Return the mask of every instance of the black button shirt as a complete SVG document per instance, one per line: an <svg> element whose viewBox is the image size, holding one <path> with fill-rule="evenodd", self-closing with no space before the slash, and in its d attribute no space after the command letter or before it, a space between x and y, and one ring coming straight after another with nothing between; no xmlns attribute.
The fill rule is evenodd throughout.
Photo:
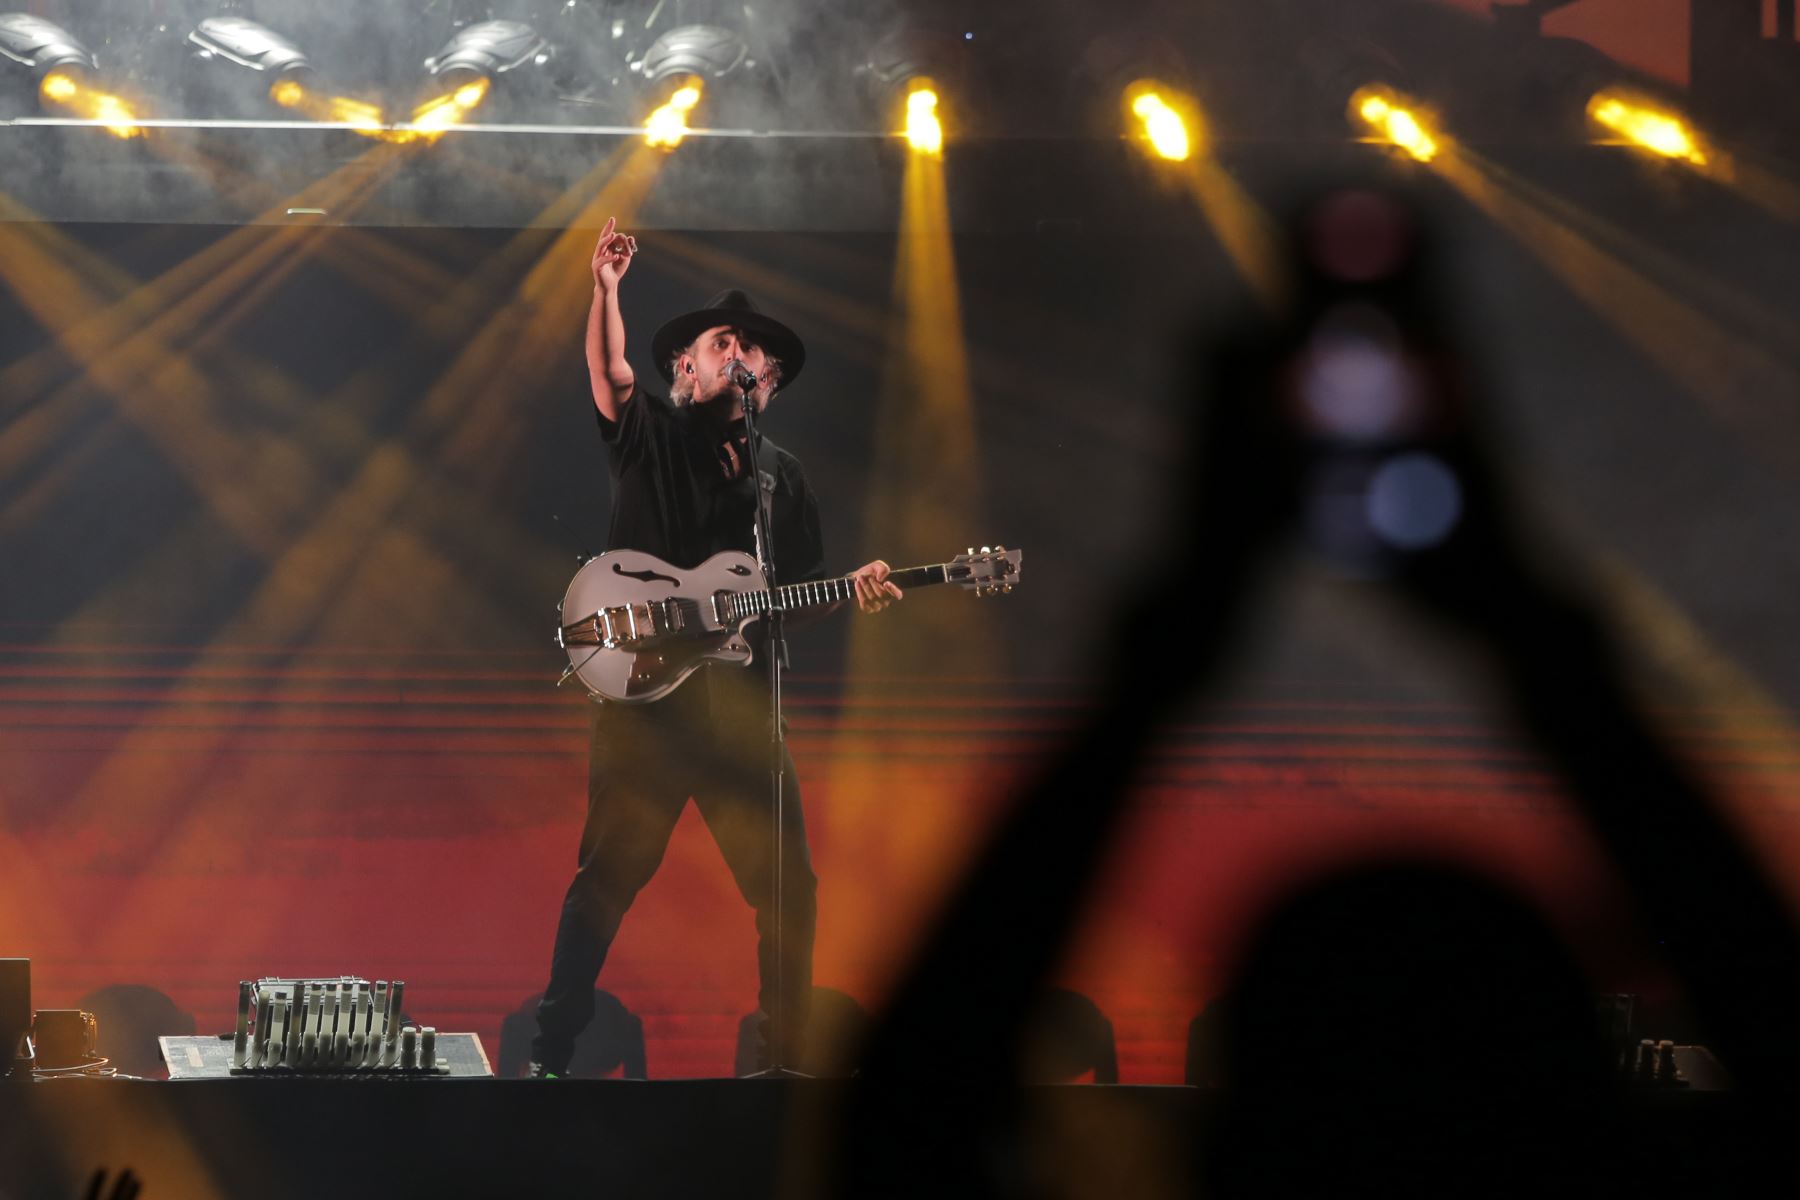
<svg viewBox="0 0 1800 1200"><path fill-rule="evenodd" d="M692 568L725 549L755 553L753 526L757 476L773 477L773 536L779 583L786 584L824 578L824 555L818 505L798 459L765 438L757 469L728 474L724 444L741 433L741 422L723 422L704 406L675 407L667 398L637 389L625 404L616 423L599 416L600 431L610 448L612 507L608 538L608 548L637 550L658 556L676 567Z"/></svg>

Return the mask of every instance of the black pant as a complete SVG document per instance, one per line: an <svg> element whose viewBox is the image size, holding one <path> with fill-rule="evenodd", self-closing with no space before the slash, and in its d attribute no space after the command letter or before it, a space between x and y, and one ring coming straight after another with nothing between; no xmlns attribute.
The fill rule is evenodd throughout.
<svg viewBox="0 0 1800 1200"><path fill-rule="evenodd" d="M744 898L754 908L758 935L759 1007L767 1015L772 1009L778 971L787 1008L788 1034L782 1057L791 1066L810 995L817 894L793 761L784 755L782 963L776 961L773 828L768 703L762 671L706 667L666 698L648 705L597 705L591 731L588 809L577 871L562 906L548 984L538 1011L539 1033L533 1044L533 1059L554 1070L567 1066L576 1037L592 1018L594 984L627 909L658 867L687 798L693 798Z"/></svg>

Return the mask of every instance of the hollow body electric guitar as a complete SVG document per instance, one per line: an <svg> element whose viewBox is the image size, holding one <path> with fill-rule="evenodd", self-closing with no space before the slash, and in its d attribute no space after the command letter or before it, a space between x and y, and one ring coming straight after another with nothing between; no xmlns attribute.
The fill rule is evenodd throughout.
<svg viewBox="0 0 1800 1200"><path fill-rule="evenodd" d="M745 629L772 610L790 613L856 598L853 576L769 588L754 558L742 552L726 551L691 569L676 568L647 553L621 549L603 554L582 565L571 582L560 607L561 623L557 640L570 657L565 679L576 676L597 700L633 703L651 702L668 694L706 661L748 665L753 655ZM893 571L889 578L903 590L952 582L983 595L1009 591L1019 581L1022 550L984 547L939 564Z"/></svg>

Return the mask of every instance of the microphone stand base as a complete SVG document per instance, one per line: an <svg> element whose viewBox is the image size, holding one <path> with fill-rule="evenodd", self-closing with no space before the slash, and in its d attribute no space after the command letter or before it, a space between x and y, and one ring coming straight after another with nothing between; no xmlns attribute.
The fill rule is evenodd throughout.
<svg viewBox="0 0 1800 1200"><path fill-rule="evenodd" d="M809 1080L816 1077L788 1067L775 1066L767 1068L739 1077L746 1080Z"/></svg>

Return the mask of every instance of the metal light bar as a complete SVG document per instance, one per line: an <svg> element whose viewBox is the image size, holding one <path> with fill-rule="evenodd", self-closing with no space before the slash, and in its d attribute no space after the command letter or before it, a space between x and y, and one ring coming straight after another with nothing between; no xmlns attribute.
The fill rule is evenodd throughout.
<svg viewBox="0 0 1800 1200"><path fill-rule="evenodd" d="M646 130L640 125L593 125L478 123L459 124L440 130L407 122L384 124L377 128L398 132L565 135L570 136L619 136L642 137ZM132 122L139 129L207 130L282 130L367 132L371 127L363 123L303 121L276 119L138 118ZM690 128L683 130L683 138L698 137L791 140L894 140L900 134L870 131L775 130L715 128ZM105 121L79 118L28 117L0 118L0 128L22 127L110 128Z"/></svg>

